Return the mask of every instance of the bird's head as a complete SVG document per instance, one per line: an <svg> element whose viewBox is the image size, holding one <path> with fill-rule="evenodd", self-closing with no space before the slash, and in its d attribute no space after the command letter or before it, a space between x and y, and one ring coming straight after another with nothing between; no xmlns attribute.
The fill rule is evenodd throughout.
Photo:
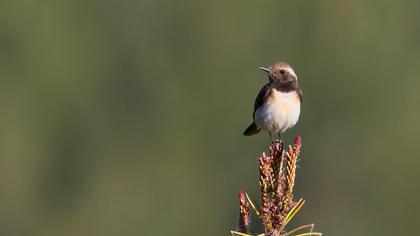
<svg viewBox="0 0 420 236"><path fill-rule="evenodd" d="M270 82L281 87L288 87L292 86L293 87L297 86L297 78L296 74L293 69L289 64L282 62L277 62L267 68L263 67L259 67L260 69L264 71L268 74L268 78Z"/></svg>

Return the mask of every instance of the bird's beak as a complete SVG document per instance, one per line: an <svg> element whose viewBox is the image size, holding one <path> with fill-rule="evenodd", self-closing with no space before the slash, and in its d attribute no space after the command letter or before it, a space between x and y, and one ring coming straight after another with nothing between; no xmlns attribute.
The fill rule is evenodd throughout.
<svg viewBox="0 0 420 236"><path fill-rule="evenodd" d="M268 73L271 73L271 70L267 68L263 67L260 67L258 68Z"/></svg>

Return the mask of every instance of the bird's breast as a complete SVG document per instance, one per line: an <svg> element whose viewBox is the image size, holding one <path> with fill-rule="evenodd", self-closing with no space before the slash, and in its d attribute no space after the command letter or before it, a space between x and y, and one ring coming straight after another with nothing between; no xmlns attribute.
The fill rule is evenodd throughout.
<svg viewBox="0 0 420 236"><path fill-rule="evenodd" d="M296 124L299 118L300 112L300 106L301 104L298 93L296 91L286 92L282 92L272 88L268 97L260 107L256 110L254 118L256 125L263 129L272 132L280 132L282 133Z"/></svg>

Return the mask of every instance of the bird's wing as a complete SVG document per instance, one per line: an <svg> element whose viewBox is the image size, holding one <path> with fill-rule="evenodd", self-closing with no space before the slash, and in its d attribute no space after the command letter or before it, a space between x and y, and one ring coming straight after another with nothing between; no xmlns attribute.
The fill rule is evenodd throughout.
<svg viewBox="0 0 420 236"><path fill-rule="evenodd" d="M256 110L265 102L269 95L271 90L271 85L268 83L262 87L257 96L255 101L254 106L253 117L254 117Z"/></svg>

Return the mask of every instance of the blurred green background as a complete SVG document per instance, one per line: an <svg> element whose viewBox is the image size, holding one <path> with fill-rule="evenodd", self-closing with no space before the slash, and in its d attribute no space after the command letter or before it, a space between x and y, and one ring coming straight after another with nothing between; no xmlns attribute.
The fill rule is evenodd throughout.
<svg viewBox="0 0 420 236"><path fill-rule="evenodd" d="M293 224L317 223L317 229L327 235L417 235L420 206L420 163L418 145L420 110L419 76L420 60L420 1L335 1L331 0L313 1L171 1L167 0L117 1L80 0L74 1L15 1L0 2L0 236L135 235L227 235L237 224L237 191L245 190L258 198L258 172L256 163L258 155L268 147L268 135L264 133L251 137L242 137L242 131L250 124L254 97L267 79L257 68L281 60L289 62L298 74L304 95L304 102L299 125L284 135L289 143L297 133L304 138L295 196L305 198L308 202Z"/></svg>

